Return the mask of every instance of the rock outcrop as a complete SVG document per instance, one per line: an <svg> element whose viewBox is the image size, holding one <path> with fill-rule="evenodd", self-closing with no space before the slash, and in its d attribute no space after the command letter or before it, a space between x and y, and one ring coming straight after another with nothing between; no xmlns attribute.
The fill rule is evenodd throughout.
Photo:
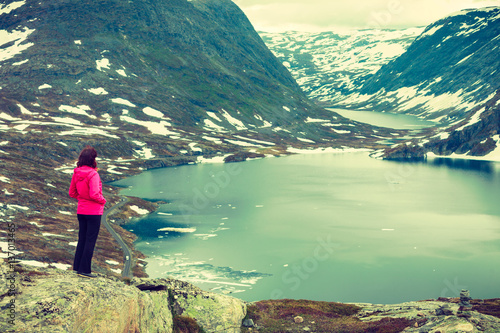
<svg viewBox="0 0 500 333"><path fill-rule="evenodd" d="M391 305L369 304L356 304L363 309L356 316L365 322L378 321L384 318L406 318L413 324L403 331L410 333L438 332L445 333L468 332L488 332L492 333L500 331L500 319L496 317L476 311L470 311L468 316L461 315L460 305L456 304L457 300L453 300L453 303L448 303L451 299L443 299L439 300L433 300L403 303Z"/></svg>
<svg viewBox="0 0 500 333"><path fill-rule="evenodd" d="M247 303L232 297L204 291L188 283L172 279L154 279L134 278L130 280L122 280L100 274L98 278L92 279L80 277L73 272L52 268L39 268L0 261L0 305L2 318L0 325L0 332L94 333L165 332L218 332L302 332L306 331L327 332L431 332L435 333L478 332L495 333L500 331L500 299L482 300L471 299L468 291L462 291L460 298L445 298L388 305L359 303L348 304L332 302L319 302L303 300L272 300Z"/></svg>
<svg viewBox="0 0 500 333"><path fill-rule="evenodd" d="M500 299L486 300L471 300L471 308L467 311L460 311L459 298L438 298L438 299L386 305L382 304L355 303L315 302L304 300L274 300L262 301L248 304L248 318L244 322L242 332L291 332L296 333L308 331L315 332L346 332L353 333L376 332L394 333L401 332L424 333L447 333L480 332L496 333L500 331Z"/></svg>
<svg viewBox="0 0 500 333"><path fill-rule="evenodd" d="M97 333L114 332L173 332L175 319L180 316L192 318L206 332L239 332L246 310L245 303L235 298L203 291L193 285L179 281L166 279L158 280L134 279L128 283L115 278L111 278L101 275L94 279L80 277L73 272L50 268L38 268L16 265L10 267L5 263L0 263L0 274L3 282L10 276L15 276L15 295L9 296L8 290L4 289L0 300L3 315L7 318L9 304L14 304L13 323L3 319L0 325L0 332L93 332Z"/></svg>

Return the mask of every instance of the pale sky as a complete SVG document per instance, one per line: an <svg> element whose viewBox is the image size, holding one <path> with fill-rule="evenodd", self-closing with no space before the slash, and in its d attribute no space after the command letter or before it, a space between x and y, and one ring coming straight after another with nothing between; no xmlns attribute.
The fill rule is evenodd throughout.
<svg viewBox="0 0 500 333"><path fill-rule="evenodd" d="M310 31L323 31L335 28L398 28L405 27L426 26L435 21L457 11L468 8L477 8L491 6L500 6L500 0L232 0L244 11L257 31L277 32L289 30Z"/></svg>

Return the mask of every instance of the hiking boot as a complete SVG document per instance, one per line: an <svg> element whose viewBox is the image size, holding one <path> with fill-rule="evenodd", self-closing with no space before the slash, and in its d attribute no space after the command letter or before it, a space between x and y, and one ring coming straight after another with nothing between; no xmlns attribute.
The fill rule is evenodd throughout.
<svg viewBox="0 0 500 333"><path fill-rule="evenodd" d="M97 275L92 274L90 273L78 272L77 274L82 277L91 278L97 278Z"/></svg>

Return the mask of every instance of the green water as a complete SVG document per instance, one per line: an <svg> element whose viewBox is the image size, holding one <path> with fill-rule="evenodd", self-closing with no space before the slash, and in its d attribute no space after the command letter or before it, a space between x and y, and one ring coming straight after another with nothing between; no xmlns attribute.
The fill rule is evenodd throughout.
<svg viewBox="0 0 500 333"><path fill-rule="evenodd" d="M121 194L169 201L157 211L129 226L139 237L135 247L148 256L147 273L152 277L173 277L189 281L205 289L226 293L249 301L274 298L289 298L349 302L391 303L441 297L457 297L461 288L469 289L473 298L500 298L500 165L494 163L456 160L436 160L425 163L407 164L372 159L365 153L340 154L299 155L277 158L271 158L232 164L204 164L152 170L116 183L130 188L122 190Z"/></svg>

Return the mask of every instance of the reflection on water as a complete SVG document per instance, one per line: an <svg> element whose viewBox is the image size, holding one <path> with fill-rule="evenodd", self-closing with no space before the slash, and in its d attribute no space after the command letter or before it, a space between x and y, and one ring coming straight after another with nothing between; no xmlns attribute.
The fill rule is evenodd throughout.
<svg viewBox="0 0 500 333"><path fill-rule="evenodd" d="M477 171L485 174L494 175L495 171L495 162L462 159L440 158L435 158L428 162L435 166L445 166L449 168L456 169L466 170L471 171Z"/></svg>
<svg viewBox="0 0 500 333"><path fill-rule="evenodd" d="M461 288L469 288L475 298L500 298L500 209L498 202L500 187L499 169L495 163L444 159L437 159L424 163L403 163L370 159L366 153L298 155L284 158L272 158L233 164L187 166L154 170L119 182L122 186L132 186L121 194L169 201L158 211L128 227L140 237L135 246L148 256L147 273L152 277L171 276L192 282L203 288L228 293L249 301L273 298L297 298L349 302L396 303L409 300L457 296Z"/></svg>

